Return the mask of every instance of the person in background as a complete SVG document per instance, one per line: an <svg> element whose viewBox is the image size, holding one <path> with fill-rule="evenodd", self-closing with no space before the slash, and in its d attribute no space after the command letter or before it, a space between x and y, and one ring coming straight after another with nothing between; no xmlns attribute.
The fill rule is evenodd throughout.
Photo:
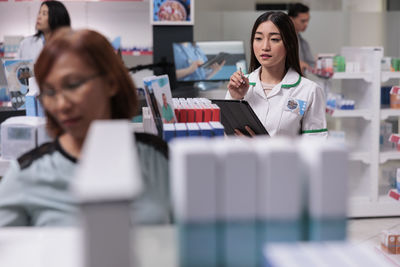
<svg viewBox="0 0 400 267"><path fill-rule="evenodd" d="M206 80L211 78L225 65L225 60L219 64L215 63L206 68L201 67L202 64L208 61L207 57L198 45L195 43L185 42L187 43L173 43L174 56L174 60L176 69L176 77L178 81L199 81Z"/></svg>
<svg viewBox="0 0 400 267"><path fill-rule="evenodd" d="M288 13L289 17L292 19L298 38L299 44L299 48L300 66L304 73L305 70L311 72L314 65L315 60L313 56L308 42L302 37L300 33L305 32L307 28L310 18L309 7L303 4L299 3L294 3L289 6Z"/></svg>
<svg viewBox="0 0 400 267"><path fill-rule="evenodd" d="M251 35L251 55L249 72L251 72L247 79L240 70L231 75L228 85L227 99L243 99L248 102L268 132L270 136L282 135L296 138L299 134L316 136L327 136L325 112L325 100L323 90L315 83L303 77L299 61L297 36L291 19L284 12L266 12L257 18L254 24ZM250 135L254 135L251 129L247 129ZM236 130L237 135L244 134Z"/></svg>
<svg viewBox="0 0 400 267"><path fill-rule="evenodd" d="M35 28L37 31L35 35L27 37L21 41L17 57L20 59L31 59L35 61L42 49L44 45L44 43L48 41L52 33L58 28L71 25L69 14L65 6L61 2L57 1L44 1L41 5L39 11L36 21Z"/></svg>
<svg viewBox="0 0 400 267"><path fill-rule="evenodd" d="M73 31L67 27L56 32L43 49L37 60L34 72L40 91L39 99L45 111L48 132L54 138L53 142L47 143L23 155L16 161L12 161L8 171L0 182L0 226L57 226L74 225L79 224L78 207L74 197L69 190L89 127L94 120L126 119L130 121L137 111L137 100L136 89L125 67L106 38L97 32L89 30ZM168 156L166 143L152 135L136 134L136 148L138 152L145 189L140 198L133 202L134 220L141 223L159 223L168 222L170 214L169 210L168 181ZM119 140L109 140L115 143Z"/></svg>
<svg viewBox="0 0 400 267"><path fill-rule="evenodd" d="M163 99L162 112L163 122L166 123L174 123L175 121L175 120L172 108L171 107L168 103L167 98L165 94L166 93L162 93L162 101Z"/></svg>

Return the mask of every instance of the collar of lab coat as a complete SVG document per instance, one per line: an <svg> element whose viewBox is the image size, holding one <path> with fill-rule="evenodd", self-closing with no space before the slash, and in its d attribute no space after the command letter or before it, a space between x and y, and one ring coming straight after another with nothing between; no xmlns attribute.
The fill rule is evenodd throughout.
<svg viewBox="0 0 400 267"><path fill-rule="evenodd" d="M288 89L294 87L295 87L300 84L301 80L301 75L300 75L295 71L291 68L290 68L284 77L281 82L274 86L274 87L269 94L268 97L271 97L277 94L283 88ZM260 75L261 67L260 67L252 73L255 75L250 80L251 83L254 78L255 82L255 89L256 93L260 95L261 97L266 98L263 88L261 84Z"/></svg>

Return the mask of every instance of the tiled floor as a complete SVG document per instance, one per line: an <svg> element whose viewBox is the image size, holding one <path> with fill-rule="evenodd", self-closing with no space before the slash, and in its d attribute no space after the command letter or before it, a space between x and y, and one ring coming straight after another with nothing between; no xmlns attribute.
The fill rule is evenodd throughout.
<svg viewBox="0 0 400 267"><path fill-rule="evenodd" d="M393 217L389 218L378 218L356 219L350 219L347 226L348 228L348 240L355 243L360 244L375 244L375 245L379 244L379 237L380 233L384 230L396 230L400 231L400 217Z"/></svg>
<svg viewBox="0 0 400 267"><path fill-rule="evenodd" d="M348 221L348 238L347 236L348 241L353 243L359 245L370 247L373 251L385 259L385 261L391 265L400 267L400 255L390 255L385 253L380 250L380 235L383 230L398 231L400 234L400 217L392 217L390 218L379 218L357 219L352 219Z"/></svg>

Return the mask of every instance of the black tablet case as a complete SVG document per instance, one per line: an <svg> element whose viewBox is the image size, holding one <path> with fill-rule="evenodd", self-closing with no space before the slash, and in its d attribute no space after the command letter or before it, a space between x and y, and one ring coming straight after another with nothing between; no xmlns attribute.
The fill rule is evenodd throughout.
<svg viewBox="0 0 400 267"><path fill-rule="evenodd" d="M269 135L267 131L247 101L243 100L212 100L213 103L217 104L220 108L221 122L225 129L225 133L228 135L235 135L234 129L239 129L244 135L249 135L244 126L248 126L258 135Z"/></svg>

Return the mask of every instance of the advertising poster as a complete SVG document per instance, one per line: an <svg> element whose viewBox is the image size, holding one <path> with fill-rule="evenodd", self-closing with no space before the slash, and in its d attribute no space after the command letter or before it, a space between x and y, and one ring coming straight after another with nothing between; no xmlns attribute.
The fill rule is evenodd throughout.
<svg viewBox="0 0 400 267"><path fill-rule="evenodd" d="M151 24L156 25L194 25L194 0L150 0Z"/></svg>

